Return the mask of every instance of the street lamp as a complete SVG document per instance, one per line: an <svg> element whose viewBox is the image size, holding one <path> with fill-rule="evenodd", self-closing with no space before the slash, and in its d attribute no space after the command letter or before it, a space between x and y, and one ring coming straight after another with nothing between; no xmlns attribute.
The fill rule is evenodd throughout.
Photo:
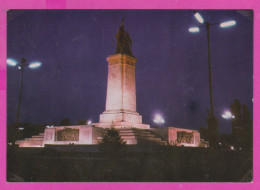
<svg viewBox="0 0 260 190"><path fill-rule="evenodd" d="M156 114L153 121L155 121L153 122L159 125L161 125L165 123L165 121L161 115L160 114Z"/></svg>
<svg viewBox="0 0 260 190"><path fill-rule="evenodd" d="M199 27L193 27L189 28L189 32L195 33L200 31L200 28L202 28L206 27L207 32L208 50L208 56L209 74L209 84L210 102L210 114L213 118L214 116L213 102L212 87L212 81L211 64L211 57L210 40L210 27L213 26L218 25L223 28L225 28L233 26L236 24L236 21L233 20L220 23L212 23L206 22L204 23L204 19L203 18L199 13L200 12L196 12L194 15L194 16L199 23L204 24Z"/></svg>
<svg viewBox="0 0 260 190"><path fill-rule="evenodd" d="M18 69L21 70L21 80L20 84L19 99L18 103L16 119L16 123L19 123L19 119L20 109L22 93L23 83L23 77L24 69L25 67L29 67L31 69L35 69L41 66L41 63L39 62L33 62L29 64L26 63L26 59L24 58L22 58L20 64L18 64L18 62L16 60L8 58L7 60L7 64L10 66L18 66Z"/></svg>
<svg viewBox="0 0 260 190"><path fill-rule="evenodd" d="M216 117L214 115L213 101L212 88L212 82L211 63L211 58L210 39L210 27L213 26L219 25L221 28L225 28L233 26L236 24L236 20L235 22L234 20L221 23L213 23L205 22L202 16L197 12L194 15L194 16L199 23L202 24L201 26L189 28L189 32L195 33L200 31L200 28L206 28L207 32L208 52L208 59L209 79L209 85L210 105L210 110L208 110L208 116L207 120L209 132L208 135L209 135L210 143L211 144L214 146L216 145L218 137L218 121Z"/></svg>
<svg viewBox="0 0 260 190"><path fill-rule="evenodd" d="M223 115L222 113L222 118L227 119L235 119L235 116L229 111L224 111Z"/></svg>

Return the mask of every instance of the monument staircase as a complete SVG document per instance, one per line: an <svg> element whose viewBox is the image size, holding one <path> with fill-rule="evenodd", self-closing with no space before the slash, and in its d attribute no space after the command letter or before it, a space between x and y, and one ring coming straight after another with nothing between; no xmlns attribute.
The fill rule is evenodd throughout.
<svg viewBox="0 0 260 190"><path fill-rule="evenodd" d="M127 128L119 128L120 135L122 139L126 141L126 144L148 144L163 145L167 145L167 142L162 140L162 139L158 137L154 134L153 134L151 130L147 129L128 128Z"/></svg>
<svg viewBox="0 0 260 190"><path fill-rule="evenodd" d="M158 138L155 134L154 135L150 129L128 128L117 128L122 139L129 145L133 144L146 145L167 145L167 142L162 140L159 136ZM23 140L19 140L14 143L20 146L18 147L44 147L43 145L44 137L44 133L40 133L39 135L35 135L30 138L26 138ZM99 136L95 139L93 139L92 144L98 144L102 139L103 138Z"/></svg>
<svg viewBox="0 0 260 190"><path fill-rule="evenodd" d="M16 144L20 146L18 147L42 147L44 139L44 133L39 133L39 135L35 135L30 138L26 138L23 140L18 140L14 143Z"/></svg>

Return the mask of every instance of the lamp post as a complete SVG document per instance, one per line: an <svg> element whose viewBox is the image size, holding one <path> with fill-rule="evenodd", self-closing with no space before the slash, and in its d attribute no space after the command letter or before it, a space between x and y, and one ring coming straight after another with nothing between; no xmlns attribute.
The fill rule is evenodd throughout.
<svg viewBox="0 0 260 190"><path fill-rule="evenodd" d="M202 16L197 12L194 15L194 16L199 23L203 24L202 26L197 27L193 27L189 28L189 32L195 33L193 32L199 32L201 27L202 28L205 27L207 31L207 35L208 49L208 60L209 78L209 85L210 103L210 115L214 117L213 99L212 88L212 79L211 62L211 56L210 39L210 27L213 26L218 25L223 28L225 28L233 26L236 24L236 21L233 20L225 22L219 23L213 23L205 22L205 24L204 24L204 20Z"/></svg>
<svg viewBox="0 0 260 190"><path fill-rule="evenodd" d="M29 67L30 69L34 69L40 67L41 65L41 63L39 62L33 62L29 64L25 63L27 62L25 58L23 58L22 57L20 65L19 63L18 65L18 69L21 70L21 75L20 86L19 97L17 109L16 119L16 123L19 123L20 108L21 104L22 93L23 83L23 76L25 67ZM11 66L16 66L17 64L17 62L13 59L7 59L7 64Z"/></svg>
<svg viewBox="0 0 260 190"><path fill-rule="evenodd" d="M221 28L225 28L233 26L237 23L233 20L225 22L219 23L213 23L205 22L202 16L197 12L194 15L194 16L199 23L202 24L201 26L197 27L193 27L189 28L189 32L195 33L200 31L200 28L206 28L207 32L208 53L208 61L209 79L209 86L210 104L210 110L208 110L208 126L212 133L210 136L218 135L215 133L218 133L218 122L216 118L215 119L213 104L212 82L212 76L211 61L211 57L210 38L210 27L213 26L219 25Z"/></svg>

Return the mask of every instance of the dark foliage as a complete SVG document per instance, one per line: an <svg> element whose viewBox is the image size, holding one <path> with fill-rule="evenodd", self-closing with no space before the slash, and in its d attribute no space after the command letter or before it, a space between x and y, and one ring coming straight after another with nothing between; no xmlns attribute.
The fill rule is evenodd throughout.
<svg viewBox="0 0 260 190"><path fill-rule="evenodd" d="M72 125L72 124L69 118L65 118L61 120L60 125L61 126L68 126Z"/></svg>
<svg viewBox="0 0 260 190"><path fill-rule="evenodd" d="M106 131L102 137L102 139L99 143L100 148L103 152L110 153L115 153L120 151L124 148L126 143L121 137L118 130L112 127L113 128L106 129Z"/></svg>
<svg viewBox="0 0 260 190"><path fill-rule="evenodd" d="M232 113L235 117L236 118L232 119L232 134L233 144L238 147L241 147L249 149L252 148L253 142L253 126L251 117L250 112L247 106L245 105L241 105L239 100L235 99L231 105L230 108Z"/></svg>
<svg viewBox="0 0 260 190"><path fill-rule="evenodd" d="M75 124L78 125L86 125L87 124L87 120L77 120L79 121Z"/></svg>

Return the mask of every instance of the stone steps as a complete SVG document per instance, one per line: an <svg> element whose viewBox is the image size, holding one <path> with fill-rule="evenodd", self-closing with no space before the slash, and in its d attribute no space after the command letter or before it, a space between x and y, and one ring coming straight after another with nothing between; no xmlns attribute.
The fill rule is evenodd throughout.
<svg viewBox="0 0 260 190"><path fill-rule="evenodd" d="M39 133L39 135L34 135L30 138L26 138L23 140L18 140L14 143L20 147L41 147L43 145L44 137L44 133Z"/></svg>
<svg viewBox="0 0 260 190"><path fill-rule="evenodd" d="M122 139L126 141L126 144L152 144L167 145L167 143L166 141L162 141L161 138L158 137L152 133L153 132L147 129L142 129L132 128L128 129L122 128L123 129L119 129L119 133L122 138Z"/></svg>
<svg viewBox="0 0 260 190"><path fill-rule="evenodd" d="M35 135L30 138L44 139L43 138L45 137L43 136L37 136Z"/></svg>

